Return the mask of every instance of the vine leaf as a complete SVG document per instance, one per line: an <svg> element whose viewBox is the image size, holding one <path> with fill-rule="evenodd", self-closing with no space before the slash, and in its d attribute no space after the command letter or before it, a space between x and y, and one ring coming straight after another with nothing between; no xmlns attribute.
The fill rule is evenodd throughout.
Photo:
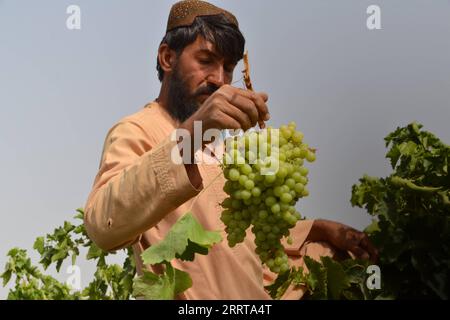
<svg viewBox="0 0 450 320"><path fill-rule="evenodd" d="M273 284L264 287L268 292L270 296L274 299L281 299L292 282L293 278L293 274L295 271L295 267L294 270L289 270L279 275L278 276Z"/></svg>
<svg viewBox="0 0 450 320"><path fill-rule="evenodd" d="M215 244L221 241L222 239L218 231L206 231L203 227L193 216L191 212L188 212L175 223L162 241L157 244L152 246L144 251L141 256L144 264L156 264L164 262L164 261L169 262L175 258L191 261L194 259L195 253L203 254L207 254L209 249Z"/></svg>
<svg viewBox="0 0 450 320"><path fill-rule="evenodd" d="M327 289L328 285L327 280L327 273L320 262L316 261L308 256L305 256L304 259L305 264L309 271L308 272L306 280L306 283L312 292L311 299L319 300L328 299Z"/></svg>
<svg viewBox="0 0 450 320"><path fill-rule="evenodd" d="M335 300L340 299L342 291L350 287L350 282L348 277L341 264L326 256L320 258L323 265L327 271L328 296L328 297Z"/></svg>
<svg viewBox="0 0 450 320"><path fill-rule="evenodd" d="M133 293L134 297L142 297L148 300L170 300L175 299L176 295L186 290L192 286L192 280L188 273L185 272L172 267L170 263L167 263L165 272L161 276L148 271L144 271L143 275L134 280Z"/></svg>

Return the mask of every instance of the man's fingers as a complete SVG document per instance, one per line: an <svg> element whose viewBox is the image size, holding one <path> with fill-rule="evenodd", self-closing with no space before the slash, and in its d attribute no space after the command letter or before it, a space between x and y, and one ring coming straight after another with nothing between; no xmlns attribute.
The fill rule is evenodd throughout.
<svg viewBox="0 0 450 320"><path fill-rule="evenodd" d="M269 115L268 105L267 107L266 102L268 99L268 95L265 93L257 93L250 91L242 89L238 89L238 92L245 97L253 101L257 108L258 109L259 119L265 121L269 120Z"/></svg>
<svg viewBox="0 0 450 320"><path fill-rule="evenodd" d="M373 245L370 241L367 235L365 235L360 244L362 248L368 252L369 252L371 261L376 262L378 259L378 251Z"/></svg>
<svg viewBox="0 0 450 320"><path fill-rule="evenodd" d="M369 253L364 250L360 247L359 246L355 246L351 248L350 247L350 251L356 255L356 257L361 259L368 260L370 257Z"/></svg>
<svg viewBox="0 0 450 320"><path fill-rule="evenodd" d="M268 99L268 98L267 94L263 93L253 93L249 98L253 100L257 107L259 112L259 117L260 119L265 121L269 120L270 117L268 107L266 103Z"/></svg>
<svg viewBox="0 0 450 320"><path fill-rule="evenodd" d="M248 115L244 112L231 104L227 103L227 107L223 108L222 112L239 122L240 126L240 128L244 130L245 131L252 127L252 124L250 119Z"/></svg>
<svg viewBox="0 0 450 320"><path fill-rule="evenodd" d="M262 98L264 102L267 102L268 100L268 94L264 92L260 92L259 94Z"/></svg>
<svg viewBox="0 0 450 320"><path fill-rule="evenodd" d="M223 113L223 117L222 122L223 129L240 129L241 127L241 125L237 120L230 116L225 113Z"/></svg>
<svg viewBox="0 0 450 320"><path fill-rule="evenodd" d="M234 93L230 100L230 103L234 106L240 109L247 114L251 121L251 127L255 126L258 121L258 110L255 106L252 100L251 100L236 93Z"/></svg>

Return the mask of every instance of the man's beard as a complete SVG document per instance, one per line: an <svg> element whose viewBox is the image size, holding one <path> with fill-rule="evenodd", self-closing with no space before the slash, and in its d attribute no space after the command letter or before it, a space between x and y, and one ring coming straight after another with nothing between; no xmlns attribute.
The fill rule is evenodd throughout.
<svg viewBox="0 0 450 320"><path fill-rule="evenodd" d="M181 122L185 121L197 111L201 104L201 103L198 99L200 95L205 94L210 95L215 92L218 88L214 85L210 83L198 89L192 94L189 92L189 88L186 82L180 74L178 66L176 65L169 80L168 89L168 94L167 111L173 118Z"/></svg>

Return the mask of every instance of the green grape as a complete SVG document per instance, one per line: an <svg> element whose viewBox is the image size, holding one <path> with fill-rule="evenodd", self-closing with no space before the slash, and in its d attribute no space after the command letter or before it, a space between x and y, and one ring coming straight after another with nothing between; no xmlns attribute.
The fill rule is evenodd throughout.
<svg viewBox="0 0 450 320"><path fill-rule="evenodd" d="M274 196L270 196L266 198L265 203L268 207L272 207L277 201L276 198L272 197Z"/></svg>
<svg viewBox="0 0 450 320"><path fill-rule="evenodd" d="M275 181L276 177L275 175L265 175L264 181L268 183L268 184L272 184Z"/></svg>
<svg viewBox="0 0 450 320"><path fill-rule="evenodd" d="M295 143L301 143L303 139L304 136L302 132L301 132L298 131L293 134L292 139Z"/></svg>
<svg viewBox="0 0 450 320"><path fill-rule="evenodd" d="M306 185L308 183L308 179L306 177L302 176L300 183L304 185Z"/></svg>
<svg viewBox="0 0 450 320"><path fill-rule="evenodd" d="M290 203L291 202L293 198L291 194L287 193L283 193L281 196L281 198L280 198L282 202L286 203Z"/></svg>
<svg viewBox="0 0 450 320"><path fill-rule="evenodd" d="M285 263L286 264L282 264L280 267L280 274L284 273L289 270L289 265Z"/></svg>
<svg viewBox="0 0 450 320"><path fill-rule="evenodd" d="M259 219L263 220L267 218L268 216L268 212L266 210L263 210L259 211Z"/></svg>
<svg viewBox="0 0 450 320"><path fill-rule="evenodd" d="M301 167L299 171L301 172L299 173L303 176L306 176L309 172L308 168L304 167Z"/></svg>
<svg viewBox="0 0 450 320"><path fill-rule="evenodd" d="M239 180L240 185L243 186L244 186L246 182L248 179L249 178L245 175L240 175Z"/></svg>
<svg viewBox="0 0 450 320"><path fill-rule="evenodd" d="M247 180L244 184L244 186L246 189L251 191L254 187L255 185L253 181L251 180Z"/></svg>
<svg viewBox="0 0 450 320"><path fill-rule="evenodd" d="M248 226L247 222L243 221L240 221L238 224L239 227L244 230L248 228Z"/></svg>
<svg viewBox="0 0 450 320"><path fill-rule="evenodd" d="M293 244L293 240L292 237L289 236L287 240L287 242L290 246L291 245Z"/></svg>
<svg viewBox="0 0 450 320"><path fill-rule="evenodd" d="M305 159L308 153L308 150L304 148L303 149L302 147L301 152L299 156L301 159Z"/></svg>
<svg viewBox="0 0 450 320"><path fill-rule="evenodd" d="M278 266L274 266L273 269L270 270L275 273L280 273L281 272L281 268Z"/></svg>
<svg viewBox="0 0 450 320"><path fill-rule="evenodd" d="M254 187L251 192L252 192L252 196L257 198L260 197L261 193L261 189L258 187Z"/></svg>
<svg viewBox="0 0 450 320"><path fill-rule="evenodd" d="M245 163L240 169L243 174L246 175L250 175L248 174L252 173L252 169L250 165L246 163Z"/></svg>
<svg viewBox="0 0 450 320"><path fill-rule="evenodd" d="M279 213L281 209L279 204L277 203L275 204L271 207L272 214L273 213Z"/></svg>
<svg viewBox="0 0 450 320"><path fill-rule="evenodd" d="M283 179L284 178L288 175L288 170L284 166L279 168L276 174L276 176Z"/></svg>
<svg viewBox="0 0 450 320"><path fill-rule="evenodd" d="M283 191L282 187L280 186L278 186L274 188L274 192L273 190L275 196L280 197Z"/></svg>
<svg viewBox="0 0 450 320"><path fill-rule="evenodd" d="M297 171L292 174L292 179L295 181L293 182L297 182L297 183L301 181L302 176L300 172Z"/></svg>
<svg viewBox="0 0 450 320"><path fill-rule="evenodd" d="M232 201L232 208L235 209L240 209L242 206L241 202L239 200L235 199L233 200Z"/></svg>
<svg viewBox="0 0 450 320"><path fill-rule="evenodd" d="M287 187L288 185L289 189L294 189L296 181L294 179L290 178L288 179L287 179L285 183Z"/></svg>
<svg viewBox="0 0 450 320"><path fill-rule="evenodd" d="M232 168L231 170L230 168L229 175L229 179L232 181L238 181L240 176L239 171L236 169Z"/></svg>
<svg viewBox="0 0 450 320"><path fill-rule="evenodd" d="M316 160L316 156L314 152L308 152L306 156L306 160L309 162L314 162Z"/></svg>
<svg viewBox="0 0 450 320"><path fill-rule="evenodd" d="M270 231L267 235L267 239L269 240L273 239L272 240L277 238L276 234L275 234L271 232Z"/></svg>
<svg viewBox="0 0 450 320"><path fill-rule="evenodd" d="M232 219L231 215L222 215L221 217L221 221L225 224L227 225L231 220Z"/></svg>
<svg viewBox="0 0 450 320"><path fill-rule="evenodd" d="M280 207L281 211L284 211L282 212L289 210L289 206L290 208L289 204L285 203L281 202L283 203L280 203Z"/></svg>
<svg viewBox="0 0 450 320"><path fill-rule="evenodd" d="M251 199L252 204L260 204L262 200L260 200L262 199L253 195L253 189L252 191L252 195L253 197Z"/></svg>
<svg viewBox="0 0 450 320"><path fill-rule="evenodd" d="M241 191L241 196L243 200L249 200L251 198L251 194L248 190L245 190Z"/></svg>
<svg viewBox="0 0 450 320"><path fill-rule="evenodd" d="M284 262L282 258L281 257L277 257L275 260L275 262L274 262L276 266L281 266L283 263Z"/></svg>

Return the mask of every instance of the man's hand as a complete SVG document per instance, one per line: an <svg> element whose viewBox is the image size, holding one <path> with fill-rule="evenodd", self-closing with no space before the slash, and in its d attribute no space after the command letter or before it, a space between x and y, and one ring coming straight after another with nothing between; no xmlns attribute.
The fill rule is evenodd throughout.
<svg viewBox="0 0 450 320"><path fill-rule="evenodd" d="M218 129L242 129L245 131L254 126L259 122L262 123L270 118L267 105L268 95L264 93L257 93L242 89L233 87L229 85L225 85L221 87L210 96L205 101L195 113L179 127L192 131L194 121L202 121L202 125L203 131L213 128Z"/></svg>
<svg viewBox="0 0 450 320"><path fill-rule="evenodd" d="M358 258L365 259L369 259L373 262L378 261L378 251L371 243L367 235L353 228L337 222L319 219L314 221L313 226L307 240L314 241L326 241L340 250L345 251L343 252L349 251L354 254Z"/></svg>

